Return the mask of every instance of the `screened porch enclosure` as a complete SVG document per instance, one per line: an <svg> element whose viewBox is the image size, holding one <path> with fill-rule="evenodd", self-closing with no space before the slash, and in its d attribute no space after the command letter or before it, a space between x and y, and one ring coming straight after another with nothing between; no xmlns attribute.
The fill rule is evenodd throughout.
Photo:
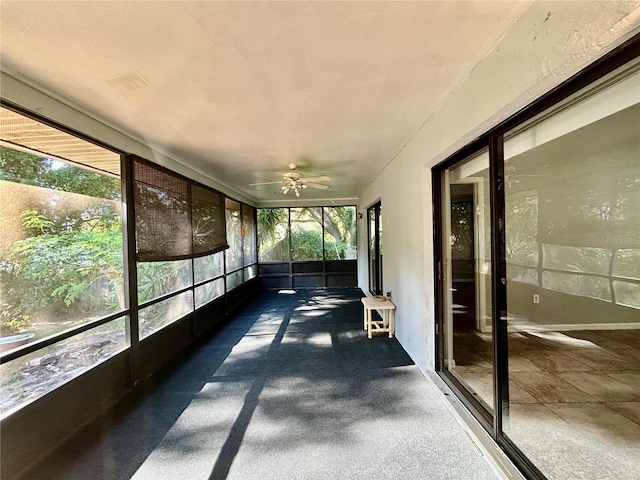
<svg viewBox="0 0 640 480"><path fill-rule="evenodd" d="M98 405L107 405L150 375L187 346L221 324L264 289L356 287L356 206L258 209L143 158L114 151L80 135L72 135L31 114L8 105L2 108L2 202L0 206L5 232L0 250L0 285L2 289L1 402L4 436L52 410L60 411L60 428L28 429L40 440L29 443L35 448L44 441L53 446L68 424L92 418ZM6 443L3 449L3 472L16 471L11 458L37 454L28 447L13 455Z"/></svg>
<svg viewBox="0 0 640 480"><path fill-rule="evenodd" d="M1 369L0 410L4 420L102 364L121 360L128 364L124 385L129 387L154 372L158 366L249 299L256 293L257 253L255 208L146 160L121 153L59 129L38 118L7 106L0 110L2 125L0 204L3 232L0 248L0 337ZM148 345L168 343L164 352ZM166 342L175 334L177 342Z"/></svg>
<svg viewBox="0 0 640 480"><path fill-rule="evenodd" d="M262 286L267 289L316 288L334 288L357 287L357 263L356 210L355 206L342 206L338 207L270 208L257 209L258 265L258 277Z"/></svg>

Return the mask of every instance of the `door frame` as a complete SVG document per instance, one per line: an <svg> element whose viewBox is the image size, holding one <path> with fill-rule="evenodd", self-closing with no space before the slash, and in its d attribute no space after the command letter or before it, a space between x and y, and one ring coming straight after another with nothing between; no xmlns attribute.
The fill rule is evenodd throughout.
<svg viewBox="0 0 640 480"><path fill-rule="evenodd" d="M544 480L544 476L535 466L512 442L502 430L503 418L508 418L508 359L506 305L506 269L504 229L505 225L504 171L503 138L504 134L524 125L528 121L556 106L581 89L593 84L618 68L638 58L640 50L640 33L632 37L510 117L506 119L431 169L433 218L435 325L436 371L469 411L479 422L527 478ZM445 346L444 307L443 277L445 270L443 255L442 233L444 224L442 216L443 172L486 148L489 148L490 192L491 261L492 330L494 349L494 411L493 420L481 412L486 412L459 381L447 372L444 363Z"/></svg>
<svg viewBox="0 0 640 480"><path fill-rule="evenodd" d="M382 258L380 236L381 226L381 201L378 201L367 209L367 239L369 292L373 295L383 295L383 289ZM372 214L374 222L374 243L373 247L374 253L374 259L372 259L371 251L372 249L370 243L372 237L371 226L371 218ZM374 274L371 269L372 260L376 261L376 270Z"/></svg>

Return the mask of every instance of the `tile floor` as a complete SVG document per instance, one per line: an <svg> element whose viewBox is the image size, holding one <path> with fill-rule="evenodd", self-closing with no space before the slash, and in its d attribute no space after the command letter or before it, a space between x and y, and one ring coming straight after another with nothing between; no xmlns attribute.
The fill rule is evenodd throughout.
<svg viewBox="0 0 640 480"><path fill-rule="evenodd" d="M509 333L509 383L510 387L509 418L504 421L505 433L548 479L640 479L640 330L605 330L601 331L536 332ZM454 339L455 373L483 403L493 403L491 335L478 333L458 333Z"/></svg>

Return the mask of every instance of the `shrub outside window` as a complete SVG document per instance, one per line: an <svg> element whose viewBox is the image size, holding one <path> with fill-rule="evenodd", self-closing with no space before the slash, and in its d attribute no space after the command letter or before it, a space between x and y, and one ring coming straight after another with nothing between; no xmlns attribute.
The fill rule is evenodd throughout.
<svg viewBox="0 0 640 480"><path fill-rule="evenodd" d="M268 209L259 209L257 214L258 222L257 226L258 238L258 262L286 262L290 261L289 224L289 209L285 208L270 208Z"/></svg>
<svg viewBox="0 0 640 480"><path fill-rule="evenodd" d="M356 209L352 206L345 206L343 207L326 207L323 209L324 237L324 258L327 260L356 260Z"/></svg>

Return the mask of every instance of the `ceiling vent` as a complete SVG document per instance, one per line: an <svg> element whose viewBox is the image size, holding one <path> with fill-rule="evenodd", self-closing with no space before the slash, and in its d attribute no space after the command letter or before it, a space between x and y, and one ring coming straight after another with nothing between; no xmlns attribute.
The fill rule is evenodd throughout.
<svg viewBox="0 0 640 480"><path fill-rule="evenodd" d="M106 83L117 90L118 92L127 97L141 90L151 88L151 84L137 72L134 72L122 75L106 80Z"/></svg>

